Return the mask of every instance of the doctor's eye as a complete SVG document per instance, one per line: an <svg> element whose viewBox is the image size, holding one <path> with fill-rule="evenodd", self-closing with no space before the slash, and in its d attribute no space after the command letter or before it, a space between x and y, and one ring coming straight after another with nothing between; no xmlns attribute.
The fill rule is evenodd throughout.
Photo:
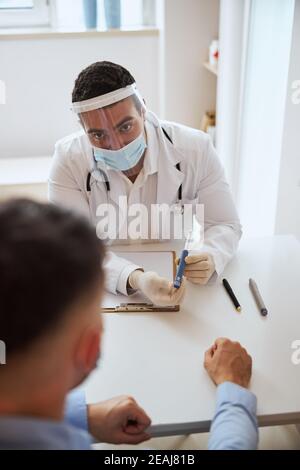
<svg viewBox="0 0 300 470"><path fill-rule="evenodd" d="M103 139L105 136L105 134L101 132L96 132L98 133L92 133L91 135L92 139L96 140L94 141L99 141L103 140Z"/></svg>
<svg viewBox="0 0 300 470"><path fill-rule="evenodd" d="M133 124L131 120L130 122L124 123L119 129L120 132L125 133L130 132L132 130L133 126Z"/></svg>

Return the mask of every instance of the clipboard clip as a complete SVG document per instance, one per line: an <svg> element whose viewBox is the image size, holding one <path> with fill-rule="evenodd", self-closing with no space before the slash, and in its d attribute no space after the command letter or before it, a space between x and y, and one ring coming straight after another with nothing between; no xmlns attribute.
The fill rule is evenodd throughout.
<svg viewBox="0 0 300 470"><path fill-rule="evenodd" d="M121 303L120 305L112 308L103 308L102 310L105 314L105 312L109 313L132 312L177 312L181 309L179 305L171 306L157 306L153 304L149 303Z"/></svg>

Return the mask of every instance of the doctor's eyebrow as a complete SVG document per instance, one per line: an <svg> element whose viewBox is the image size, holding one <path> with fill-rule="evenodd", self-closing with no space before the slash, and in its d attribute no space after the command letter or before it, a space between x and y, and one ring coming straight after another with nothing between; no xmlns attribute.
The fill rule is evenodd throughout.
<svg viewBox="0 0 300 470"><path fill-rule="evenodd" d="M97 128L91 128L93 129L89 129L87 132L88 134L100 132L103 131L101 132L105 131L105 129Z"/></svg>
<svg viewBox="0 0 300 470"><path fill-rule="evenodd" d="M134 120L134 117L132 116L128 116L124 118L115 126L114 125L114 129L116 129L120 127L126 123L126 122Z"/></svg>
<svg viewBox="0 0 300 470"><path fill-rule="evenodd" d="M120 127L126 123L127 122L131 121L135 119L133 116L128 116L124 118L118 123L118 124L114 126L114 129L116 129ZM100 132L105 132L106 130L107 129L99 128L92 128L87 131L88 135L89 134Z"/></svg>

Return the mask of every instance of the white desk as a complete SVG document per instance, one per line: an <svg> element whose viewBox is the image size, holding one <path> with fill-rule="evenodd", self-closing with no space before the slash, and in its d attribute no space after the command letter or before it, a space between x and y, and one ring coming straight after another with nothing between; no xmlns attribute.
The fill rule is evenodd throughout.
<svg viewBox="0 0 300 470"><path fill-rule="evenodd" d="M300 365L294 366L291 361L293 339L300 339L300 243L291 236L243 240L236 258L227 266L224 275L230 282L243 308L241 315L235 311L220 281L212 286L200 287L189 284L187 294L179 313L151 314L133 314L105 315L105 333L101 365L84 384L90 403L122 394L129 394L135 397L150 415L154 425L167 423L173 425L168 430L161 429L158 435L169 435L208 431L215 407L215 387L202 366L204 353L217 337L221 336L240 341L253 357L253 373L251 389L258 397L258 413L260 426L300 422ZM248 286L248 277L253 277L257 282L269 312L266 318L260 316ZM165 244L142 245L141 249L167 249ZM133 251L138 247L129 246L128 250ZM170 243L167 248L175 248ZM124 246L119 250L124 251Z"/></svg>

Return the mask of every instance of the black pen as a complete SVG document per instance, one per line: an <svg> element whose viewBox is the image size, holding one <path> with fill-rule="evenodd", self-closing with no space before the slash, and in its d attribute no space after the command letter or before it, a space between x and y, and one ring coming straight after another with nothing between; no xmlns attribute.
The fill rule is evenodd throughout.
<svg viewBox="0 0 300 470"><path fill-rule="evenodd" d="M225 288L235 307L238 312L241 312L241 307L231 287L229 283L226 279L222 279L224 280L222 281Z"/></svg>

